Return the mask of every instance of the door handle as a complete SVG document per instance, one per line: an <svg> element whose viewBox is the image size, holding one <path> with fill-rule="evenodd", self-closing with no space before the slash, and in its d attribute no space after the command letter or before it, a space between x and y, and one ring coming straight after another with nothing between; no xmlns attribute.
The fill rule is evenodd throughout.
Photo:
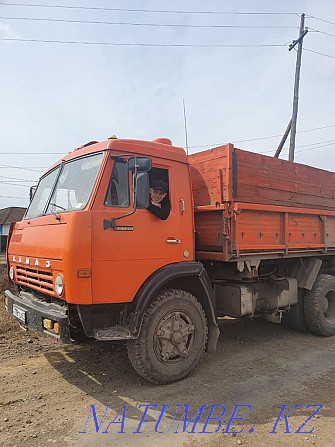
<svg viewBox="0 0 335 447"><path fill-rule="evenodd" d="M180 244L181 242L181 240L179 239L167 239L166 241L167 243L176 244Z"/></svg>
<svg viewBox="0 0 335 447"><path fill-rule="evenodd" d="M180 209L181 207L180 211L181 215L183 215L185 211L185 200L184 202L183 198L180 198Z"/></svg>

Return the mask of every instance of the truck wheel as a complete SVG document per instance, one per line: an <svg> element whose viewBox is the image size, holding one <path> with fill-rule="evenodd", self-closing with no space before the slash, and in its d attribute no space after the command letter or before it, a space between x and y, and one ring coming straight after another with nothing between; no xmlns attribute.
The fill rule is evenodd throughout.
<svg viewBox="0 0 335 447"><path fill-rule="evenodd" d="M145 312L139 337L134 340L127 340L127 348L128 356L132 365L139 374L147 380L156 384L167 384L184 378L191 373L199 363L206 344L208 331L205 313L199 301L191 294L182 290L169 289L160 293L150 305Z"/></svg>
<svg viewBox="0 0 335 447"><path fill-rule="evenodd" d="M306 322L309 331L317 335L327 336L331 336L335 334L335 276L324 274L320 274L317 278L311 291L307 292L305 299L304 309Z"/></svg>
<svg viewBox="0 0 335 447"><path fill-rule="evenodd" d="M306 332L308 331L306 324L304 310L304 298L305 290L299 289L298 296L298 303L292 306L289 312L285 313L283 317L284 322L297 331Z"/></svg>

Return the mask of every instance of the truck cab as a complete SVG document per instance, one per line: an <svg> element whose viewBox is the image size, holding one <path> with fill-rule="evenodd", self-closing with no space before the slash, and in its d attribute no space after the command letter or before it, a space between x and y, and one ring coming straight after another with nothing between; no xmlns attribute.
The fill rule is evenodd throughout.
<svg viewBox="0 0 335 447"><path fill-rule="evenodd" d="M193 206L189 167L184 149L172 146L171 140L160 139L149 142L111 138L105 142L88 144L70 153L54 165L42 176L23 220L13 225L9 236L7 254L9 277L17 286L17 294L6 291L6 308L22 325L62 342L69 342L80 329L88 336L100 340L128 339L130 347L128 353L135 368L142 371L148 367L138 366L138 352L141 336L147 336L149 313L162 312L162 316L151 332L164 334L157 338L153 360L158 365L145 377L154 382L175 380L189 373L199 361L201 353L207 343L207 319L210 323L211 347L215 345L218 335L209 280L202 264L194 260L194 227ZM161 220L148 211L151 184L157 180L164 181L168 186L170 212L167 220ZM201 319L202 332L195 334L196 319ZM202 303L194 299L194 292L199 289ZM184 305L192 300L190 312ZM180 362L187 366L180 374ZM170 373L162 372L167 365ZM162 311L162 294L165 298ZM180 291L181 280L185 286ZM175 308L173 302L181 304Z"/></svg>

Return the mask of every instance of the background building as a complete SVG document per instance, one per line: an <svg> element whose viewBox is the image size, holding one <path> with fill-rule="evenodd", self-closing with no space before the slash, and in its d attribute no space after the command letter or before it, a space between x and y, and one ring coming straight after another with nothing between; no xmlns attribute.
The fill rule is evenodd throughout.
<svg viewBox="0 0 335 447"><path fill-rule="evenodd" d="M0 210L0 250L1 252L5 251L6 247L6 243L10 225L11 222L20 221L23 217L27 209L23 207L8 207Z"/></svg>

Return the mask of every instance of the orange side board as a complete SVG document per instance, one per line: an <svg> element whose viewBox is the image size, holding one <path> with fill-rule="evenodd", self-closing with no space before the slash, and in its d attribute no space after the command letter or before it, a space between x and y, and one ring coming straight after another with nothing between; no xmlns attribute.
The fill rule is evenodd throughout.
<svg viewBox="0 0 335 447"><path fill-rule="evenodd" d="M231 144L189 156L195 209L196 246L198 259L229 261L237 260L244 256L253 257L286 256L321 253L325 254L335 249L335 173L330 172L291 162L236 149Z"/></svg>

